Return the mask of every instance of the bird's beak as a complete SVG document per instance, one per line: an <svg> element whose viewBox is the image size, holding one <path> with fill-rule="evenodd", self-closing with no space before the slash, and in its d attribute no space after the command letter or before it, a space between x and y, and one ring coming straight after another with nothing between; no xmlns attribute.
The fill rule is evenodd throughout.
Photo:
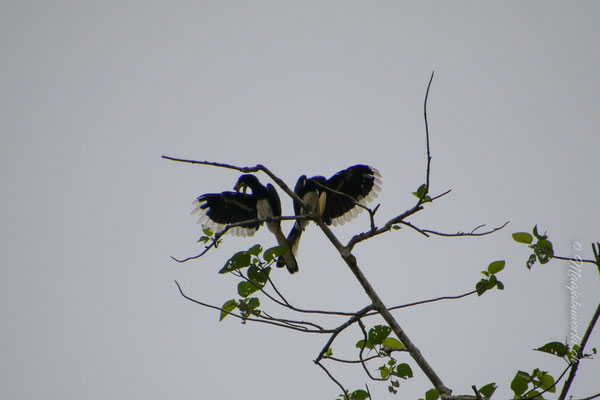
<svg viewBox="0 0 600 400"><path fill-rule="evenodd" d="M241 188L244 194L246 193L247 186L242 183L238 183L240 182L236 183L233 189L238 192L239 192Z"/></svg>

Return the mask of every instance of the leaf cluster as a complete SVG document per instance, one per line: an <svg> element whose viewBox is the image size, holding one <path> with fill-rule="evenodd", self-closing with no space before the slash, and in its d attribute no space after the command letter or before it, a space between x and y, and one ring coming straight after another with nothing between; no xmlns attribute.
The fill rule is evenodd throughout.
<svg viewBox="0 0 600 400"><path fill-rule="evenodd" d="M539 399L543 399L543 392L555 393L555 381L552 375L545 371L536 368L530 373L519 370L516 374L511 383L511 390L513 390L515 399L520 398Z"/></svg>
<svg viewBox="0 0 600 400"><path fill-rule="evenodd" d="M554 252L552 243L546 234L540 235L536 224L533 229L533 236L526 232L521 232L513 233L512 237L516 242L526 244L533 250L533 254L530 255L526 263L526 267L530 270L537 260L542 264L547 264L554 256ZM534 244L534 237L536 241Z"/></svg>
<svg viewBox="0 0 600 400"><path fill-rule="evenodd" d="M272 270L271 265L277 258L288 249L284 246L277 246L264 251L261 245L257 244L247 250L238 252L228 259L219 272L221 274L233 273L246 279L239 282L237 288L237 294L242 297L238 300L234 299L227 300L221 308L220 321L237 308L245 320L253 315L258 316L261 311L259 310L260 300L256 297L248 297L263 288L269 280L269 276ZM240 271L247 268L245 276Z"/></svg>
<svg viewBox="0 0 600 400"><path fill-rule="evenodd" d="M476 285L476 289L478 296L482 295L487 291L492 289L495 287L499 290L504 290L504 284L496 278L496 274L503 270L505 265L505 260L499 260L493 262L488 265L487 270L482 271L482 273L485 277L480 280Z"/></svg>
<svg viewBox="0 0 600 400"><path fill-rule="evenodd" d="M371 351L375 351L377 356L387 358L387 362L382 365L378 368L382 380L391 380L388 389L390 393L396 394L400 383L398 378L405 379L413 378L413 371L407 363L398 363L396 359L390 355L392 352L406 350L406 347L397 339L389 336L392 330L389 326L383 325L376 325L370 329L365 339L361 339L356 343L356 347L362 351L366 348Z"/></svg>

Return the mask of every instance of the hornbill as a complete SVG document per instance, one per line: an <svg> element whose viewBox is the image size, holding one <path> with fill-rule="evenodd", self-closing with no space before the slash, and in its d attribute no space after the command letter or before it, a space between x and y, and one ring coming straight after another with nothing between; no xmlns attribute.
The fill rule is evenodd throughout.
<svg viewBox="0 0 600 400"><path fill-rule="evenodd" d="M309 209L305 209L299 204L294 201L294 209L296 216L304 214L317 215L328 225L343 224L357 216L363 210L358 204L363 205L377 197L381 183L379 171L372 167L358 164L350 167L337 173L328 179L322 176L316 176L308 178L304 174L298 179L294 191L307 205ZM297 220L287 238L289 244L293 254L297 254L300 236L310 220ZM280 256L277 263L277 267L282 267L286 264L286 260Z"/></svg>
<svg viewBox="0 0 600 400"><path fill-rule="evenodd" d="M250 222L229 229L235 236L253 236L264 220L268 218L281 216L281 204L279 196L273 185L268 183L265 188L254 175L246 174L240 177L234 187L234 192L229 191L205 194L197 198L194 202L195 208L191 214L201 214L198 223L218 233L223 231L227 225L258 219L258 222ZM267 221L267 227L276 237L278 245L291 249L281 229L280 221ZM288 250L281 256L291 274L299 270L293 253ZM245 193L247 188L251 188L252 194Z"/></svg>

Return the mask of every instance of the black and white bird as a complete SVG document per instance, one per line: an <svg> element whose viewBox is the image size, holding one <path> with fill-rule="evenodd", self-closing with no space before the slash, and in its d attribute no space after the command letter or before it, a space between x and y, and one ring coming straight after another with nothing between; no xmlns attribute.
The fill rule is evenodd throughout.
<svg viewBox="0 0 600 400"><path fill-rule="evenodd" d="M356 217L364 209L357 204L364 205L375 198L380 190L381 176L378 170L370 166L358 164L350 167L337 173L328 179L322 176L316 176L309 178L303 175L298 179L294 191L307 205L309 209L304 209L300 204L294 202L295 215L319 215L327 225L341 225ZM300 238L302 233L308 224L310 220L297 220L289 234L287 240L294 256L297 252ZM285 258L279 257L277 267L283 267L286 263Z"/></svg>
<svg viewBox="0 0 600 400"><path fill-rule="evenodd" d="M234 187L234 192L229 191L205 194L197 198L193 203L195 207L191 214L200 214L199 223L217 233L222 232L226 226L246 221L257 220L231 228L227 231L237 236L253 236L266 218L281 217L281 204L279 196L273 184L262 185L256 176L249 174L240 176ZM267 227L276 237L278 245L291 249L281 229L280 221L267 221ZM292 251L287 251L281 256L290 273L298 272L298 267ZM246 193L247 188L251 190L251 194Z"/></svg>

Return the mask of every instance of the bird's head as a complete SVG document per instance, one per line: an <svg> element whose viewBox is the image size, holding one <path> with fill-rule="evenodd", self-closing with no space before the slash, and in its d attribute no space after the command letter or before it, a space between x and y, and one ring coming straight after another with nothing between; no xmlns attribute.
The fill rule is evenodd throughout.
<svg viewBox="0 0 600 400"><path fill-rule="evenodd" d="M314 176L306 180L306 186L309 190L314 191L322 192L326 190L325 189L327 184L327 179L323 176Z"/></svg>
<svg viewBox="0 0 600 400"><path fill-rule="evenodd" d="M245 174L240 176L240 177L236 183L233 188L234 190L239 192L241 188L243 193L246 193L246 189L249 187L250 188L256 187L256 185L260 185L260 183L256 177L257 176L255 176L251 174Z"/></svg>

